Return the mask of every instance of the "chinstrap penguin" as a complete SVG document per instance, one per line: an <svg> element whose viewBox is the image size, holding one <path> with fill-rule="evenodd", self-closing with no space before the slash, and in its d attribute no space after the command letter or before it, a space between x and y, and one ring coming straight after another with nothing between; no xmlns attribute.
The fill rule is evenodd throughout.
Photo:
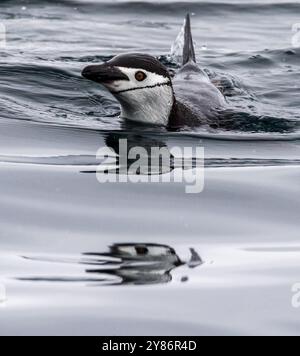
<svg viewBox="0 0 300 356"><path fill-rule="evenodd" d="M87 66L82 73L83 77L103 85L111 92L121 105L121 117L135 122L165 126L171 128L186 126L211 125L218 115L226 106L226 102L224 96L210 80L207 74L197 65L191 31L190 16L187 15L184 27L184 42L182 66L172 79L166 67L155 58L147 54L131 53L119 55L104 64Z"/></svg>

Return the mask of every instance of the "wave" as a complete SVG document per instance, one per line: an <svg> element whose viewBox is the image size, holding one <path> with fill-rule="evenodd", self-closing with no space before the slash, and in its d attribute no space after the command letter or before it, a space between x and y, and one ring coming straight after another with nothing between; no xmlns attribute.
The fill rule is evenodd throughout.
<svg viewBox="0 0 300 356"><path fill-rule="evenodd" d="M237 13L247 12L247 14L252 13L256 13L263 14L271 12L279 12L283 13L288 12L299 12L300 8L300 3L291 1L289 2L283 2L279 1L273 2L258 2L258 1L250 3L222 2L223 1L211 2L205 1L205 2L181 1L166 1L162 2L150 1L117 1L113 2L109 1L89 1L61 0L53 2L52 0L26 0L21 2L23 6L42 5L73 7L75 7L80 11L86 12L89 11L102 11L111 12L122 11L122 14L130 12L139 13L146 13L169 14L170 11L184 14L188 11L205 15L219 14L224 12ZM19 2L14 0L3 0L0 5L9 4L12 6L19 5Z"/></svg>
<svg viewBox="0 0 300 356"><path fill-rule="evenodd" d="M110 59L113 55L105 56L96 55L92 56L59 56L52 62L37 58L36 64L22 63L0 64L0 86L2 113L2 118L25 120L48 123L59 126L82 127L94 130L124 130L117 117L120 111L119 105L113 97L103 88L97 84L91 83L82 79L80 73L84 63L98 63ZM233 109L225 113L214 127L208 129L202 127L192 131L187 128L182 130L181 134L214 137L218 135L224 139L241 139L258 140L262 139L291 140L298 140L300 131L300 118L298 112L298 104L291 108L293 98L297 95L297 88L292 84L295 80L295 73L280 72L281 89L273 93L276 77L268 77L269 82L264 79L265 91L263 95L270 98L270 104L262 102L260 98L256 98L256 89L242 82L235 76L209 69L208 73L214 81L218 83ZM278 50L258 52L254 54L244 53L234 53L225 55L218 59L229 71L233 64L243 67L253 67L254 63L263 68L273 65L290 64L299 65L300 49L278 49ZM170 56L162 55L158 59L172 71L176 70L177 66ZM274 95L279 95L283 105L274 106ZM145 130L133 126L132 130Z"/></svg>

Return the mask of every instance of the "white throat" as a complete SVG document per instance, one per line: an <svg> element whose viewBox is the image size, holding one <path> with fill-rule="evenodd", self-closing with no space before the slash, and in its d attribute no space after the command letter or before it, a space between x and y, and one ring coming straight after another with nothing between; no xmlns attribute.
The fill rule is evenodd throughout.
<svg viewBox="0 0 300 356"><path fill-rule="evenodd" d="M174 99L172 84L170 78L140 69L127 68L123 67L118 67L130 80L117 81L106 84L108 88L121 104L121 116L129 120L144 123L160 125L167 125L173 105ZM139 81L136 79L135 75L138 71L142 71L146 76L145 80Z"/></svg>
<svg viewBox="0 0 300 356"><path fill-rule="evenodd" d="M172 87L170 85L162 84L154 87L134 90L119 94L116 96L121 105L121 116L129 120L144 123L167 126L172 109L174 100Z"/></svg>

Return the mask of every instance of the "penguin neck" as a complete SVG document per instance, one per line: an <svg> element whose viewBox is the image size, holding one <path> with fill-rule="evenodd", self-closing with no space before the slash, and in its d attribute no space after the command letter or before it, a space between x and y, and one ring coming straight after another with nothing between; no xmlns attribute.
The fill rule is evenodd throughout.
<svg viewBox="0 0 300 356"><path fill-rule="evenodd" d="M143 90L138 90L126 93L126 95L118 95L118 100L121 105L121 117L125 118L129 120L141 123L158 125L162 126L166 126L168 125L175 101L175 99L172 86L167 85L163 86L160 86Z"/></svg>
<svg viewBox="0 0 300 356"><path fill-rule="evenodd" d="M194 111L188 106L184 103L175 98L175 95L174 98L172 109L169 116L168 127L171 130L176 130L181 128L187 125L190 126L197 126L198 121L198 117Z"/></svg>

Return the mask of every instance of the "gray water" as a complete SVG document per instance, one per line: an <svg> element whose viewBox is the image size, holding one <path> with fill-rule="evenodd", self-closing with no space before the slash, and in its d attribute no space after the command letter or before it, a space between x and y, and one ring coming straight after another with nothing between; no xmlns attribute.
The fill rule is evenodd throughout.
<svg viewBox="0 0 300 356"><path fill-rule="evenodd" d="M292 306L292 286L300 280L299 199L300 148L299 109L300 50L292 46L296 38L291 25L300 22L300 1L267 0L189 1L12 1L1 1L0 20L7 28L7 46L0 50L0 291L0 334L133 335L262 335L299 335L300 310ZM192 13L193 30L198 62L221 87L232 110L219 127L188 129L172 132L159 128L127 125L118 117L119 105L105 89L80 77L81 70L89 63L99 63L117 54L132 51L149 53L157 57L173 71L179 66L169 54L187 11ZM101 162L96 156L97 149L120 137L145 147L153 143L170 148L203 146L205 150L205 188L201 194L185 194L185 183L99 183L94 173Z"/></svg>

